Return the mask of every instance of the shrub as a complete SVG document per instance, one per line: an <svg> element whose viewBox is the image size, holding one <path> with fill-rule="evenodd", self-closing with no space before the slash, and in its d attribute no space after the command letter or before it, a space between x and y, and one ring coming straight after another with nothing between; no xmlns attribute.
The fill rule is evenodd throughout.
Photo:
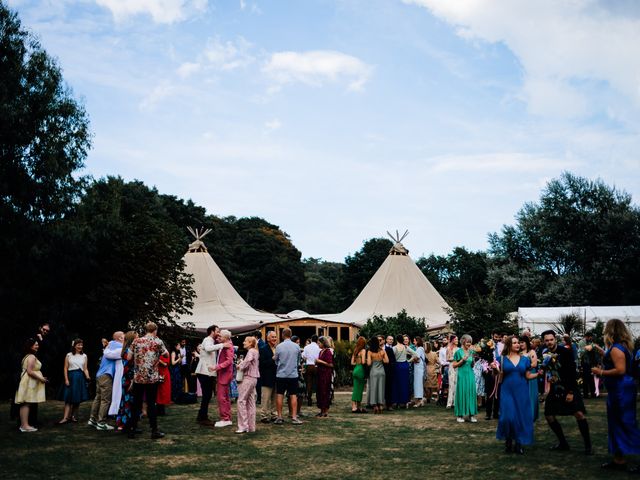
<svg viewBox="0 0 640 480"><path fill-rule="evenodd" d="M351 359L355 346L355 342L343 340L334 342L334 367L336 375L335 383L335 387L352 385L352 372Z"/></svg>
<svg viewBox="0 0 640 480"><path fill-rule="evenodd" d="M395 336L403 334L407 334L412 338L416 336L421 336L426 338L426 326L425 319L409 316L404 309L395 316L384 317L380 314L369 319L365 325L360 329L360 335L368 339L372 336L377 335L382 335L386 336L391 335Z"/></svg>

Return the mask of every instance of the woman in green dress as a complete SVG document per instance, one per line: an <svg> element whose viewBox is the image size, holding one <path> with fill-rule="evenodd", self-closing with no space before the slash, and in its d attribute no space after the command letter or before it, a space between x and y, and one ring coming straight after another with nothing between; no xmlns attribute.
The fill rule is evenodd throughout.
<svg viewBox="0 0 640 480"><path fill-rule="evenodd" d="M351 364L355 367L352 374L353 381L352 402L352 413L366 413L366 411L361 405L365 383L365 373L364 364L366 361L366 339L362 336L358 338L351 360Z"/></svg>
<svg viewBox="0 0 640 480"><path fill-rule="evenodd" d="M478 413L475 377L472 366L473 360L473 350L471 349L472 337L466 334L461 337L461 342L462 348L456 351L451 365L457 370L457 378L454 410L458 423L463 423L467 416L473 424L477 422L475 415Z"/></svg>

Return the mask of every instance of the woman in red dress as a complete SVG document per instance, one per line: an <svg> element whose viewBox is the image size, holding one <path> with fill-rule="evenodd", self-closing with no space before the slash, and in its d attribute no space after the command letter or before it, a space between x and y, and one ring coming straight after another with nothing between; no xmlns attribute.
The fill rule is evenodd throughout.
<svg viewBox="0 0 640 480"><path fill-rule="evenodd" d="M158 410L158 414L163 415L165 411L165 405L171 404L171 385L170 370L169 366L170 362L170 354L167 352L159 357L159 362L158 371L160 375L164 380L159 384L156 402Z"/></svg>
<svg viewBox="0 0 640 480"><path fill-rule="evenodd" d="M324 336L319 339L318 343L321 349L318 359L316 360L317 372L317 404L320 411L316 416L319 417L327 417L331 401L331 391L333 367L333 355L330 348L330 341Z"/></svg>

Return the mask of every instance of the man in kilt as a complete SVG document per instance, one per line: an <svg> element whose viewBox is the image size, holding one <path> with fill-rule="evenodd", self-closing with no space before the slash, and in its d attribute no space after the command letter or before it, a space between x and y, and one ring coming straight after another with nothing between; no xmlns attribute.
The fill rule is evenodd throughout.
<svg viewBox="0 0 640 480"><path fill-rule="evenodd" d="M558 438L559 443L550 448L555 451L564 451L569 450L569 445L564 435L562 427L556 417L572 415L576 418L579 429L584 441L585 455L592 455L592 447L586 414L586 410L577 382L576 364L571 350L558 345L555 331L547 330L542 335L546 348L545 353L550 355L542 361L543 367L550 380L551 385L550 390L545 402L544 414L549 426Z"/></svg>

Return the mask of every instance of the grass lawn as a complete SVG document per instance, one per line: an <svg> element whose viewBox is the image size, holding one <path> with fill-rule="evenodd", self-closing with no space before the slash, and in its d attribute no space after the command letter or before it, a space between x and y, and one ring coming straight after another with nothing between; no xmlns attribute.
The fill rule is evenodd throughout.
<svg viewBox="0 0 640 480"><path fill-rule="evenodd" d="M168 407L168 415L159 419L160 427L167 435L166 439L151 441L146 421L140 422L145 433L135 440L129 440L119 433L97 431L85 424L90 406L87 402L81 406L81 423L57 427L52 425L62 414L62 403L53 401L40 405L40 419L46 423L39 432L20 435L8 419L8 404L0 408L5 430L0 437L0 478L32 478L166 478L170 479L271 478L396 478L400 475L408 479L432 477L494 479L559 478L598 479L605 478L598 465L607 459L605 399L586 400L596 455L589 457L583 456L581 439L574 418L566 417L561 420L572 448L570 452L557 453L547 451L555 440L543 420L536 423L536 445L527 448L524 456L503 454L503 444L495 440L496 421L485 421L482 413L477 424L457 424L451 411L431 404L423 408L375 415L350 414L350 395L338 394L336 403L326 419L306 418L303 426L258 424L256 434L235 435L235 426L216 430L201 427L194 422L198 405ZM310 415L316 413L315 407L302 410ZM217 412L213 404L212 419Z"/></svg>

